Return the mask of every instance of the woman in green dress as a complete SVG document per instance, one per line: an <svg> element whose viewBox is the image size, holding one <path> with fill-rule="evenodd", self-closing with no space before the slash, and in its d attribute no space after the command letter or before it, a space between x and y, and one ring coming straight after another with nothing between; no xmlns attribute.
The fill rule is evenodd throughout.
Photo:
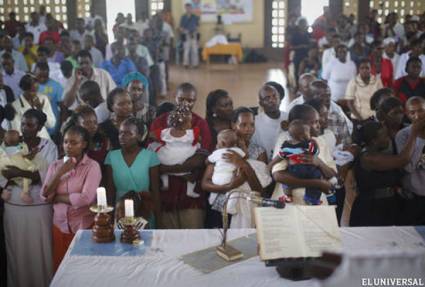
<svg viewBox="0 0 425 287"><path fill-rule="evenodd" d="M159 225L160 213L159 186L159 169L160 161L155 153L142 147L143 141L147 133L147 129L141 120L134 118L129 118L120 125L119 132L119 141L122 149L111 150L108 154L105 160L105 166L106 188L110 202L116 203L116 218L118 219L124 216L124 199L134 199L134 206L135 216L142 216L149 221L150 228L154 228Z"/></svg>

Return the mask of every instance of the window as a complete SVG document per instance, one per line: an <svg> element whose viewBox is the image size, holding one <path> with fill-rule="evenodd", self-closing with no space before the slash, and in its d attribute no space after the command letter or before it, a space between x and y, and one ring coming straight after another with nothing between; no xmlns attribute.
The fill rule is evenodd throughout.
<svg viewBox="0 0 425 287"><path fill-rule="evenodd" d="M409 14L412 15L418 15L422 13L424 8L422 1L418 1L410 0L411 1L403 0L371 0L370 5L371 9L377 9L379 13L378 20L379 23L383 23L385 21L385 17L391 12L395 12L398 14L400 22L404 24L404 16Z"/></svg>
<svg viewBox="0 0 425 287"><path fill-rule="evenodd" d="M350 15L352 14L356 16L357 19L358 10L358 6L357 1L348 0L344 0L343 11L344 15Z"/></svg>
<svg viewBox="0 0 425 287"><path fill-rule="evenodd" d="M86 18L86 17L90 17L90 12L91 0L77 0L77 17Z"/></svg>
<svg viewBox="0 0 425 287"><path fill-rule="evenodd" d="M152 16L156 14L164 9L164 0L150 0L150 15Z"/></svg>
<svg viewBox="0 0 425 287"><path fill-rule="evenodd" d="M272 0L271 29L271 34L270 32L271 40L271 44L272 48L283 48L284 44L285 37L286 17L286 0Z"/></svg>
<svg viewBox="0 0 425 287"><path fill-rule="evenodd" d="M18 0L10 1L0 0L0 20L4 21L8 19L8 15L11 11L15 12L17 16L17 20L22 21L28 22L30 19L30 14L35 11L38 11L40 5L45 5L47 13L51 13L56 19L61 22L66 26L67 17L66 13L67 13L66 1L52 0L40 0L36 1L32 0Z"/></svg>

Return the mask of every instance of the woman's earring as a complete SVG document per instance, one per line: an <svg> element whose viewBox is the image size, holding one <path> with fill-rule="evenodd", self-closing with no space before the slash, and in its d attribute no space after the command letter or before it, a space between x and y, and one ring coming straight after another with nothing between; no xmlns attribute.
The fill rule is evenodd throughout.
<svg viewBox="0 0 425 287"><path fill-rule="evenodd" d="M218 116L217 115L216 113L212 113L214 114L212 115L214 118Z"/></svg>

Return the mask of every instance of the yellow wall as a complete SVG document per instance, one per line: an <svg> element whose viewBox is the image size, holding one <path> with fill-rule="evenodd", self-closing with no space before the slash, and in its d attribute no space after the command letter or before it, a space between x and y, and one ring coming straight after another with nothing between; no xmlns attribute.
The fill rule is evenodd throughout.
<svg viewBox="0 0 425 287"><path fill-rule="evenodd" d="M253 22L233 24L225 26L226 33L230 33L232 37L236 37L240 32L242 35L242 46L249 48L264 48L264 0L253 0ZM201 40L202 45L210 39L214 35L214 31L215 23L205 23L201 22L200 26ZM181 16L184 12L184 0L172 0L172 13L176 26L178 26Z"/></svg>

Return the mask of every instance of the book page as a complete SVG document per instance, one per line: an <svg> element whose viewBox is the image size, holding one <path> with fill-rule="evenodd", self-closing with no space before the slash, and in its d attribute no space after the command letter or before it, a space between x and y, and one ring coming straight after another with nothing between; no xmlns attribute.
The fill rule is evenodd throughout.
<svg viewBox="0 0 425 287"><path fill-rule="evenodd" d="M328 251L341 252L341 239L334 206L295 206L297 209L297 214L299 225L304 236L305 250L305 257L320 257L323 251Z"/></svg>
<svg viewBox="0 0 425 287"><path fill-rule="evenodd" d="M261 207L255 208L255 218L257 229L257 239L260 246L260 258L263 260L267 260L291 257L304 257L304 252L302 244L303 241L300 237L301 234L298 225L295 212L298 211L292 206L288 206L283 209L278 209L267 207Z"/></svg>
<svg viewBox="0 0 425 287"><path fill-rule="evenodd" d="M321 256L322 251L340 251L341 245L340 232L338 227L334 206L308 206L288 205L283 209L278 209L266 207L255 208L255 218L257 229L257 239L260 246L260 258L263 260L268 260L284 258L314 257Z"/></svg>

